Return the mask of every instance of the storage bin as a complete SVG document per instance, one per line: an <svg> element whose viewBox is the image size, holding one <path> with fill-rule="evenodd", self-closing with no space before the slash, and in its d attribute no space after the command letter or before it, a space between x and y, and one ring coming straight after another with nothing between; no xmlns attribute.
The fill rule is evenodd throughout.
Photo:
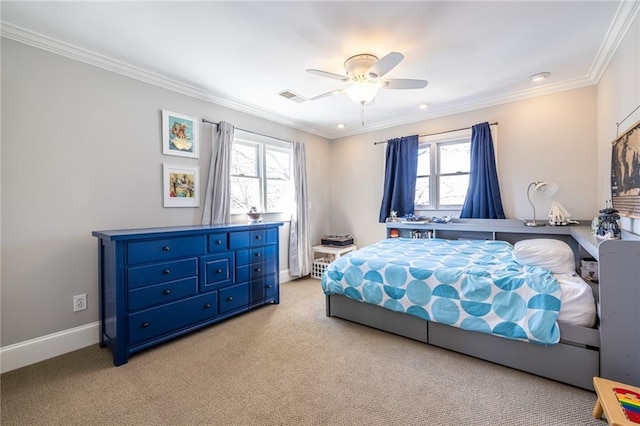
<svg viewBox="0 0 640 426"><path fill-rule="evenodd" d="M326 268L331 262L331 258L317 258L313 260L312 265L311 277L317 279L321 279L324 272Z"/></svg>

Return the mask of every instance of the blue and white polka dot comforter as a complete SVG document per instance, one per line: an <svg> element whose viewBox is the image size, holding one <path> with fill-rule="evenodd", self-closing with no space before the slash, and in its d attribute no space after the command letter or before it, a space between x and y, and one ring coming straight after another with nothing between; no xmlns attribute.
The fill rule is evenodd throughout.
<svg viewBox="0 0 640 426"><path fill-rule="evenodd" d="M551 272L536 266L527 266L517 263L512 256L513 245L503 241L458 240L390 238L342 256L327 266L321 281L324 294L337 294L435 322L446 324L468 330L492 334L508 338L543 344L554 344L559 342L560 332L556 322L561 304L561 288Z"/></svg>

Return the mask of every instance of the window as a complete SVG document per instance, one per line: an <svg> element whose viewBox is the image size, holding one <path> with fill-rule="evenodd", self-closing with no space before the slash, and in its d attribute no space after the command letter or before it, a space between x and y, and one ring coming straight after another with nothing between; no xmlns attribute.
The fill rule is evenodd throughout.
<svg viewBox="0 0 640 426"><path fill-rule="evenodd" d="M421 137L418 153L418 166L415 201L416 209L458 209L463 205L469 183L470 163L470 131L458 132L454 135L438 135L439 138L431 136L427 137Z"/></svg>
<svg viewBox="0 0 640 426"><path fill-rule="evenodd" d="M291 202L293 198L292 171L292 157L289 143L270 138L236 130L232 152L231 177L231 214L244 214L252 207L256 207L259 211L267 213L288 213L291 209Z"/></svg>

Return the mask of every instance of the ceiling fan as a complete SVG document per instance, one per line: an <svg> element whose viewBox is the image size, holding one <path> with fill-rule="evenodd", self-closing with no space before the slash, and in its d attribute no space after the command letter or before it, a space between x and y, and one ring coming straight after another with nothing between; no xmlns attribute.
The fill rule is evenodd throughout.
<svg viewBox="0 0 640 426"><path fill-rule="evenodd" d="M306 69L308 73L352 84L348 87L334 90L313 97L308 100L316 100L336 94L346 92L353 101L362 105L370 103L374 98L379 89L423 89L429 82L425 80L409 79L383 79L382 77L399 64L405 57L399 52L392 52L379 59L373 54L357 54L347 59L343 64L347 75L343 75L316 69Z"/></svg>

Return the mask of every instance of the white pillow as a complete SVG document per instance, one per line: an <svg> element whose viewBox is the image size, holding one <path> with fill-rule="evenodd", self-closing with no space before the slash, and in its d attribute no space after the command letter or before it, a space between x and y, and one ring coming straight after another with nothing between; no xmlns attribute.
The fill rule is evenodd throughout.
<svg viewBox="0 0 640 426"><path fill-rule="evenodd" d="M575 274L553 274L561 288L561 309L557 321L585 327L594 327L596 320L596 304L591 286Z"/></svg>
<svg viewBox="0 0 640 426"><path fill-rule="evenodd" d="M529 239L516 242L513 252L514 259L521 264L539 266L552 272L558 274L570 274L575 273L575 268L574 252L568 244L560 240L552 239Z"/></svg>

